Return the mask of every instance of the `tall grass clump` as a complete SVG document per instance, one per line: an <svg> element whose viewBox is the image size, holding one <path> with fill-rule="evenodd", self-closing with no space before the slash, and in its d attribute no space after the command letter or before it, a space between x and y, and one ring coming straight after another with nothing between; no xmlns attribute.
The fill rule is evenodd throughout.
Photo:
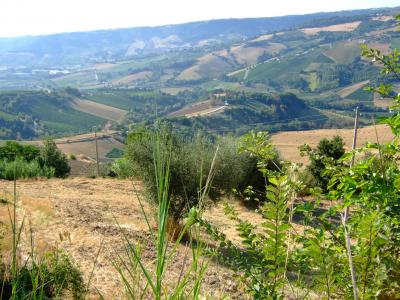
<svg viewBox="0 0 400 300"><path fill-rule="evenodd" d="M11 255L11 266L9 267L2 261L0 268L0 274L2 277L2 286L0 296L1 299L59 299L63 297L71 297L74 299L83 299L85 292L85 288L82 275L78 268L73 264L68 255L61 251L52 251L40 256L36 255L34 247L34 240L31 232L30 243L30 252L23 262L19 250L22 238L22 234L25 224L25 218L19 219L17 212L17 183L16 179L19 171L14 163L14 189L12 207L8 209L12 239Z"/></svg>
<svg viewBox="0 0 400 300"><path fill-rule="evenodd" d="M203 277L207 267L206 261L201 258L203 248L201 244L194 245L193 240L200 237L198 229L192 227L198 215L201 211L211 181L212 171L204 182L200 181L198 199L196 207L192 207L185 221L185 225L176 232L176 238L171 242L169 238L168 228L170 220L170 210L172 205L170 189L172 183L175 179L171 171L172 151L171 153L172 142L164 132L156 132L150 137L152 158L155 179L157 204L156 223L156 230L149 222L149 216L142 210L148 226L156 258L150 267L142 257L142 246L131 241L120 227L125 242L127 259L120 255L118 260L113 263L120 274L128 299L141 299L145 298L158 299L199 299ZM191 250L191 255L186 257L179 278L176 278L176 282L166 281L165 275L178 255L178 248L183 239L188 233L191 228L187 243Z"/></svg>

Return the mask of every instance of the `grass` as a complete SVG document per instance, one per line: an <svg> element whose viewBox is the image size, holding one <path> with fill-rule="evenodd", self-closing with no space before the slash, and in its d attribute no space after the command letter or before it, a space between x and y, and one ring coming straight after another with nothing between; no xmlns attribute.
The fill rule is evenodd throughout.
<svg viewBox="0 0 400 300"><path fill-rule="evenodd" d="M155 270L151 271L144 263L140 246L132 243L120 226L120 230L126 243L129 260L126 262L121 256L114 264L123 281L128 299L142 299L147 296L157 300L166 299L199 299L203 277L207 267L207 263L200 258L203 250L201 244L194 245L191 237L188 245L192 250L191 262L187 261L187 268L182 267L181 273L175 284L165 281L165 276L168 271L168 268L177 254L177 250L181 242L188 232L192 225L196 220L199 212L201 212L211 179L212 175L212 167L208 178L204 186L200 181L199 198L199 206L191 209L189 218L184 226L171 226L171 219L169 214L170 204L169 191L170 181L175 179L171 178L170 167L171 154L167 151L163 150L164 148L161 144L165 142L159 132L153 137L154 149L154 163L157 191L157 204L158 210L156 216L157 229L153 229L150 223L146 212L142 209L154 246L155 258L154 262ZM199 238L199 231L193 230L190 235ZM175 237L175 240L169 241L171 236Z"/></svg>

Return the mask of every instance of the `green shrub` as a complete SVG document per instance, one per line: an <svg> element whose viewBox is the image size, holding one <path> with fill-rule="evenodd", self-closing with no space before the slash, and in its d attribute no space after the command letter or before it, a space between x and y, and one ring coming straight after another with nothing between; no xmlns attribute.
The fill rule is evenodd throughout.
<svg viewBox="0 0 400 300"><path fill-rule="evenodd" d="M57 177L64 177L68 175L70 171L70 167L66 155L61 152L57 147L54 141L50 139L46 139L43 146L40 150L40 156L39 161L42 167L54 168L55 172L54 175Z"/></svg>
<svg viewBox="0 0 400 300"><path fill-rule="evenodd" d="M340 165L339 159L343 156L345 152L343 139L339 136L335 136L331 139L327 139L325 138L320 141L316 149L312 149L307 145L301 146L302 155L308 155L310 160L310 165L306 167L311 173L314 177L317 186L324 190L322 191L327 191L329 181L331 176L327 170L327 166L332 166L332 167Z"/></svg>
<svg viewBox="0 0 400 300"><path fill-rule="evenodd" d="M82 275L78 268L73 264L68 256L62 252L48 253L43 257L29 265L25 265L19 268L17 272L16 278L11 278L3 282L2 299L59 299L67 294L73 295L73 299L82 299L86 291ZM4 267L1 267L2 278L6 278L4 272ZM18 286L17 290L13 292L13 284Z"/></svg>
<svg viewBox="0 0 400 300"><path fill-rule="evenodd" d="M216 200L223 194L230 194L233 189L240 190L245 189L249 184L263 189L264 181L263 176L257 169L257 157L246 151L240 151L241 141L230 137L221 138L215 141L199 133L190 138L182 136L166 128L162 128L157 131L143 128L139 128L129 134L127 141L126 158L132 171L132 175L142 179L151 199L156 199L156 189L152 149L154 134L159 134L163 142L161 146L163 151L170 155L170 166L171 180L169 192L172 203L170 212L174 218L179 219L192 207L196 206L198 199L213 163L216 171L211 175L213 180L208 195L211 200Z"/></svg>
<svg viewBox="0 0 400 300"><path fill-rule="evenodd" d="M38 161L34 160L29 162L19 157L12 161L4 160L0 161L0 178L3 179L9 180L25 178L41 177L45 177L49 178L54 177L55 172L55 168L45 166L41 167Z"/></svg>
<svg viewBox="0 0 400 300"><path fill-rule="evenodd" d="M40 148L32 145L25 145L12 141L6 141L6 143L4 146L0 146L0 160L6 159L7 160L13 160L17 157L21 157L25 159L27 161L31 161L39 158L40 154Z"/></svg>
<svg viewBox="0 0 400 300"><path fill-rule="evenodd" d="M204 183L212 162L213 149L211 143L201 136L188 140L173 134L164 128L157 132L141 128L129 134L127 142L126 155L129 162L132 166L132 175L142 179L150 198L155 202L157 198L157 190L156 179L153 160L153 142L156 134L159 134L162 141L160 144L161 151L166 153L170 158L170 172L172 180L170 181L169 196L172 202L170 213L175 219L181 219L186 212L197 203L200 191L199 187L201 183Z"/></svg>
<svg viewBox="0 0 400 300"><path fill-rule="evenodd" d="M105 156L108 158L119 158L123 157L124 153L124 151L120 149L117 148L113 148L112 150L108 152Z"/></svg>
<svg viewBox="0 0 400 300"><path fill-rule="evenodd" d="M112 163L111 168L111 173L112 171L115 175L116 176L122 179L125 179L130 177L132 173L131 167L129 161L125 158L119 158L121 159L117 159Z"/></svg>

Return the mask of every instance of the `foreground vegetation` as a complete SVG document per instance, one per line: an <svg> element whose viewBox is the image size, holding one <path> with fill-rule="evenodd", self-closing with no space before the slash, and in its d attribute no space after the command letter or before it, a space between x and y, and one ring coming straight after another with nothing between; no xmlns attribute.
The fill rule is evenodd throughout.
<svg viewBox="0 0 400 300"><path fill-rule="evenodd" d="M310 157L311 165L305 170L295 164L280 160L266 132L251 132L239 139L228 137L217 139L199 134L184 137L163 123L135 129L128 136L125 156L114 164L113 170L118 175L130 178L140 177L145 185L148 198L153 204L156 223L154 228L140 201L153 245L149 250L132 241L121 225L117 225L124 242L126 258L119 255L112 259L116 270L120 275L128 299L202 299L202 283L210 262L215 261L229 268L234 274L233 278L246 296L255 299L314 299L396 299L400 297L400 185L399 150L400 134L400 95L393 94L393 87L386 82L369 89L394 101L393 114L380 121L388 125L394 136L392 141L381 145L378 134L375 141L345 153L341 139L322 140L316 149L304 146L302 152ZM50 255L47 261L35 257L33 247L27 264L19 264L17 258L18 247L24 222L17 223L17 192L14 184L13 208L9 211L12 231L12 252L11 271L8 278L4 275L5 297L39 299L63 297L67 292L77 299L86 297L80 273L67 257ZM49 167L56 176L64 176L68 170L62 168L65 159L56 148L54 142L48 141L42 149L10 143L0 150L11 178L24 177L19 170L19 164L27 164L46 173ZM208 221L203 212L212 201L229 196L245 200L256 208L263 221L259 225L242 219L231 205L225 204L226 215L235 222L240 244L229 239L222 229ZM399 51L386 55L377 50L363 48L364 56L382 65L384 74L393 76L392 80L400 80ZM183 241L191 252L176 283L168 282L165 277ZM142 257L144 251L153 251L153 266L146 265Z"/></svg>
<svg viewBox="0 0 400 300"><path fill-rule="evenodd" d="M38 147L30 145L25 145L14 142L8 141L4 146L0 146L0 179L4 179L11 180L23 178L46 177L65 177L70 171L66 156L59 150L53 140L48 139L44 141L44 145L42 147Z"/></svg>

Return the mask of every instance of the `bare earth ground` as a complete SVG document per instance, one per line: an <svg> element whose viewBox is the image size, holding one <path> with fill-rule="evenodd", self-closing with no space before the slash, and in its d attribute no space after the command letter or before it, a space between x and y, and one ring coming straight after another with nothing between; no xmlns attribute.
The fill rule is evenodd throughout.
<svg viewBox="0 0 400 300"><path fill-rule="evenodd" d="M79 266L84 275L85 280L88 280L101 244L104 240L103 248L99 255L90 287L91 299L97 299L97 289L107 299L123 299L124 295L118 274L112 264L112 260L116 258L116 253L123 254L124 244L121 238L121 233L116 223L115 218L132 241L139 242L144 247L143 256L145 264L151 266L155 258L153 246L138 200L133 191L133 185L140 189L140 183L125 180L103 179L90 179L78 178L22 181L18 181L19 216L26 215L26 225L23 236L22 252L27 254L30 235L28 228L32 228L35 244L38 252L43 253L49 249L59 248L65 250ZM225 294L232 299L245 299L238 291L237 284L232 281L230 271L214 262L210 262L205 278L203 295L209 299L222 299ZM182 244L178 249L178 254L166 275L166 281L175 282L187 260L188 248ZM209 215L212 223L220 225L229 224L223 214L221 206L216 206ZM12 192L12 182L0 181L0 197L9 199ZM0 220L2 225L7 224L8 217L4 205L0 205ZM240 213L244 213L244 217L254 218L255 213L239 207ZM145 209L151 217L149 205L145 202ZM0 248L5 251L7 247Z"/></svg>
<svg viewBox="0 0 400 300"><path fill-rule="evenodd" d="M299 163L307 163L308 161L306 157L301 157L300 152L298 148L304 144L308 144L312 147L316 147L319 141L324 138L331 138L336 135L341 136L344 140L346 149L349 151L352 145L353 133L353 129L320 129L318 130L282 132L272 135L272 141L275 146L284 159ZM376 142L375 128L373 126L369 126L358 130L358 137L357 146L363 146L367 141ZM376 125L380 144L390 141L393 137L390 128L385 125Z"/></svg>

